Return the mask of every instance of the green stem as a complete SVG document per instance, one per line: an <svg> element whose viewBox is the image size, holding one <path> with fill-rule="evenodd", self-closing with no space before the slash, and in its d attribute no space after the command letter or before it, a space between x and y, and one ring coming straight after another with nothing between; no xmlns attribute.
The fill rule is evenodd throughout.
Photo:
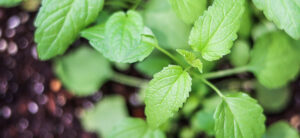
<svg viewBox="0 0 300 138"><path fill-rule="evenodd" d="M204 78L200 78L202 79L200 80L211 88L222 98L224 98L225 97L217 87L216 87L211 83L205 79Z"/></svg>
<svg viewBox="0 0 300 138"><path fill-rule="evenodd" d="M112 76L112 80L121 84L122 84L130 86L139 88L143 88L148 82L147 80L142 79L130 76L129 76L115 72L113 78Z"/></svg>
<svg viewBox="0 0 300 138"><path fill-rule="evenodd" d="M132 6L131 10L134 10L138 7L142 0L137 0L137 1L133 7Z"/></svg>
<svg viewBox="0 0 300 138"><path fill-rule="evenodd" d="M250 70L249 66L242 66L244 67L239 67L231 69L223 70L215 72L207 73L200 75L198 75L198 77L201 76L202 78L209 79L213 79L217 78L224 77L239 73L245 72Z"/></svg>
<svg viewBox="0 0 300 138"><path fill-rule="evenodd" d="M163 53L169 57L173 60L178 64L182 65L179 59L174 56L166 50L159 46L160 45L155 45L156 48Z"/></svg>

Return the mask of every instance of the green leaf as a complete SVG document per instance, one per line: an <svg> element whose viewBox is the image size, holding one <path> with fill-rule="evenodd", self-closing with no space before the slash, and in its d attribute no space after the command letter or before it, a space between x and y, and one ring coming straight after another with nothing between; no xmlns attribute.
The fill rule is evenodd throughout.
<svg viewBox="0 0 300 138"><path fill-rule="evenodd" d="M241 18L241 22L240 27L238 33L241 37L246 38L250 37L251 31L253 24L252 14L251 5L249 1L250 0L246 0L245 3L245 9L244 13Z"/></svg>
<svg viewBox="0 0 300 138"><path fill-rule="evenodd" d="M157 38L160 46L167 49L186 48L188 45L188 38L190 31L191 26L186 24L176 16L167 0L149 0L145 5L145 12L144 10L143 15L145 22L146 26L150 27L150 28L153 32Z"/></svg>
<svg viewBox="0 0 300 138"><path fill-rule="evenodd" d="M194 23L198 18L206 9L207 0L169 0L169 2L171 5L173 9L179 18L181 18L185 23L190 24Z"/></svg>
<svg viewBox="0 0 300 138"><path fill-rule="evenodd" d="M193 67L198 68L199 72L202 73L203 71L203 65L200 59L198 59L196 55L193 53L192 52L180 49L175 50L181 55L184 57L185 61Z"/></svg>
<svg viewBox="0 0 300 138"><path fill-rule="evenodd" d="M4 7L7 8L16 6L23 1L21 0L0 0L0 7Z"/></svg>
<svg viewBox="0 0 300 138"><path fill-rule="evenodd" d="M240 24L240 20L243 14L244 8L244 0L215 0L212 6L211 5L205 13L196 21L194 26L190 34L189 43L194 51L201 52L203 58L209 61L218 60L223 56L229 53L234 41L237 37L237 32L239 29Z"/></svg>
<svg viewBox="0 0 300 138"><path fill-rule="evenodd" d="M90 95L97 91L101 86L108 79L112 76L111 68L109 62L102 56L97 52L89 48L85 47L80 47L71 53L56 60L55 61L55 72L62 82L70 91L76 95L81 96L85 96Z"/></svg>
<svg viewBox="0 0 300 138"><path fill-rule="evenodd" d="M300 137L297 130L296 129L291 127L288 123L289 122L283 121L279 121L273 124L268 128L264 138L298 138Z"/></svg>
<svg viewBox="0 0 300 138"><path fill-rule="evenodd" d="M140 72L148 76L152 76L151 77L156 73L160 71L166 66L167 66L172 62L169 60L170 59L159 55L151 55L143 61L136 64L135 63L135 68Z"/></svg>
<svg viewBox="0 0 300 138"><path fill-rule="evenodd" d="M273 22L265 21L261 21L263 22L258 24L253 28L252 33L252 37L255 41L259 38L267 34L272 32L277 31L277 29L275 25L276 24L271 23Z"/></svg>
<svg viewBox="0 0 300 138"><path fill-rule="evenodd" d="M285 108L288 104L291 98L291 93L287 87L286 86L281 88L274 89L270 89L266 88L259 84L256 86L257 98L257 99L261 106L264 108L265 112L270 113L278 113L284 110Z"/></svg>
<svg viewBox="0 0 300 138"><path fill-rule="evenodd" d="M191 121L193 129L198 130L196 131L204 132L209 135L214 135L215 131L214 133L214 123L213 112L209 112L201 110L202 111L198 111L192 118L192 123Z"/></svg>
<svg viewBox="0 0 300 138"><path fill-rule="evenodd" d="M125 120L128 116L128 114L126 104L124 100L121 96L108 96L110 97L106 97L96 104L93 108L89 109L86 111L84 111L80 118L80 120L83 125L85 129L91 132L95 132L99 135L105 138L107 138L113 129L114 127L118 126L118 124Z"/></svg>
<svg viewBox="0 0 300 138"><path fill-rule="evenodd" d="M187 72L183 70L180 66L170 65L166 67L160 72L154 75L154 78L150 82L148 87L146 91L146 96L145 101L146 107L145 111L147 118L147 122L153 127L157 127L166 122L169 118L173 116L174 112L177 112L186 100L189 95L191 88L191 78Z"/></svg>
<svg viewBox="0 0 300 138"><path fill-rule="evenodd" d="M250 57L250 47L247 41L239 40L237 42L236 40L234 47L233 45L232 51L229 58L230 58L230 60L231 64L237 67L240 67L248 64Z"/></svg>
<svg viewBox="0 0 300 138"><path fill-rule="evenodd" d="M43 0L42 5L35 22L37 29L35 33L35 40L38 45L37 48L38 54L40 59L45 60L49 59L55 56L63 54L76 38L81 30L95 20L103 6L104 0L62 0L64 1L58 0Z"/></svg>
<svg viewBox="0 0 300 138"><path fill-rule="evenodd" d="M253 0L253 2L258 9L263 10L264 13L267 18L272 21L276 24L278 28L285 30L289 35L295 39L299 39L300 37L300 1L298 0Z"/></svg>
<svg viewBox="0 0 300 138"><path fill-rule="evenodd" d="M292 45L292 41L288 36L281 32L272 32L274 33L267 34L260 38L256 41L253 49L251 54L250 69L255 75L258 79L261 84L268 88L278 88L284 86L296 76L299 70L298 58L295 46Z"/></svg>
<svg viewBox="0 0 300 138"><path fill-rule="evenodd" d="M105 25L98 25L83 31L82 36L90 40L90 44L97 50L102 53L105 57L113 61L123 63L132 63L137 61L141 61L149 55L157 44L157 41L151 30L146 27L144 27L143 23L142 18L139 14L133 11L129 11L126 13L122 12L118 12L112 15L108 20Z"/></svg>
<svg viewBox="0 0 300 138"><path fill-rule="evenodd" d="M161 131L157 129L153 129L147 126L146 122L144 120L135 118L129 118L125 120L120 124L116 127L114 129L111 133L109 137L110 138L165 138L165 135Z"/></svg>
<svg viewBox="0 0 300 138"><path fill-rule="evenodd" d="M263 114L263 109L258 105L256 101L247 95L243 93L235 93L224 97L223 100L216 109L214 117L215 119L215 124L216 138L258 138L262 137L262 136L265 131L265 126L264 124L265 118Z"/></svg>

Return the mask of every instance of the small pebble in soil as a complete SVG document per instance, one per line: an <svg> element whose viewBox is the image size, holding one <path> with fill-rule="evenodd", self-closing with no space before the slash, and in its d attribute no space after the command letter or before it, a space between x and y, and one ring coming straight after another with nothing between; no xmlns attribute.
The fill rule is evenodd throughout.
<svg viewBox="0 0 300 138"><path fill-rule="evenodd" d="M67 113L63 115L63 122L67 125L71 125L73 120L73 118L72 114L68 113Z"/></svg>
<svg viewBox="0 0 300 138"><path fill-rule="evenodd" d="M50 89L55 92L58 92L61 88L62 85L60 81L56 79L52 79L54 80L51 80L50 85Z"/></svg>
<svg viewBox="0 0 300 138"><path fill-rule="evenodd" d="M29 124L29 121L27 119L24 118L20 119L20 120L18 124L18 127L20 131L23 131L28 128Z"/></svg>
<svg viewBox="0 0 300 138"><path fill-rule="evenodd" d="M41 105L45 105L48 101L48 97L45 95L40 95L38 98L38 103Z"/></svg>
<svg viewBox="0 0 300 138"><path fill-rule="evenodd" d="M0 80L0 94L5 94L7 90L8 86L8 82L6 80L2 80L1 82Z"/></svg>
<svg viewBox="0 0 300 138"><path fill-rule="evenodd" d="M63 106L66 104L66 99L64 95L60 94L57 96L57 100L56 101L58 105Z"/></svg>
<svg viewBox="0 0 300 138"><path fill-rule="evenodd" d="M31 54L33 58L37 60L38 58L37 50L36 46L33 46L31 50Z"/></svg>
<svg viewBox="0 0 300 138"><path fill-rule="evenodd" d="M19 26L21 22L20 17L19 17L15 15L11 17L8 19L7 25L9 29L13 29Z"/></svg>
<svg viewBox="0 0 300 138"><path fill-rule="evenodd" d="M7 106L4 106L1 111L2 116L6 119L10 118L10 117L12 113L11 108Z"/></svg>
<svg viewBox="0 0 300 138"><path fill-rule="evenodd" d="M143 103L139 100L139 95L136 93L132 94L131 94L129 98L129 102L134 106L139 106Z"/></svg>
<svg viewBox="0 0 300 138"><path fill-rule="evenodd" d="M33 89L36 94L42 94L44 90L44 86L43 83L37 82L38 83L34 83Z"/></svg>
<svg viewBox="0 0 300 138"><path fill-rule="evenodd" d="M37 104L35 102L31 101L32 102L29 102L27 106L28 110L31 114L36 114L38 112L39 108Z"/></svg>
<svg viewBox="0 0 300 138"><path fill-rule="evenodd" d="M298 129L300 126L300 116L299 115L295 115L291 117L290 122L290 123L293 127Z"/></svg>
<svg viewBox="0 0 300 138"><path fill-rule="evenodd" d="M21 21L22 24L27 22L28 21L30 16L29 15L29 14L25 12L22 12L19 14Z"/></svg>
<svg viewBox="0 0 300 138"><path fill-rule="evenodd" d="M0 39L0 52L4 52L7 48L7 41L4 39Z"/></svg>
<svg viewBox="0 0 300 138"><path fill-rule="evenodd" d="M6 29L5 34L6 37L9 38L13 38L15 36L16 32L16 30L14 29Z"/></svg>
<svg viewBox="0 0 300 138"><path fill-rule="evenodd" d="M2 29L0 27L0 39L2 36Z"/></svg>
<svg viewBox="0 0 300 138"><path fill-rule="evenodd" d="M94 106L92 102L88 100L85 100L83 103L83 108L88 109L88 108L92 108Z"/></svg>
<svg viewBox="0 0 300 138"><path fill-rule="evenodd" d="M102 91L98 91L100 92L96 92L93 96L92 98L94 102L95 102L99 101L102 97L103 95Z"/></svg>
<svg viewBox="0 0 300 138"><path fill-rule="evenodd" d="M8 54L13 55L14 55L18 52L18 48L16 43L11 41L10 43L9 41L7 52L8 50Z"/></svg>
<svg viewBox="0 0 300 138"><path fill-rule="evenodd" d="M28 47L29 43L29 41L24 37L21 38L17 41L19 42L17 42L20 49L26 49Z"/></svg>

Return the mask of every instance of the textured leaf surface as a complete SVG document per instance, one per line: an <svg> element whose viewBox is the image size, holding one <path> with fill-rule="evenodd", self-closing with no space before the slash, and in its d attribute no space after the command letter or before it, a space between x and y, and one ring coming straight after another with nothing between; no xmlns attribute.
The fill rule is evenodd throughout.
<svg viewBox="0 0 300 138"><path fill-rule="evenodd" d="M173 9L179 18L180 18L186 23L191 24L195 22L198 18L206 9L207 0L169 0L170 3Z"/></svg>
<svg viewBox="0 0 300 138"><path fill-rule="evenodd" d="M226 96L223 100L216 109L214 117L215 119L215 124L216 138L261 138L265 131L265 126L264 124L265 118L263 114L263 109L258 105L256 101L247 95L242 93L237 93Z"/></svg>
<svg viewBox="0 0 300 138"><path fill-rule="evenodd" d="M285 121L281 121L277 122L271 125L268 129L266 133L264 138L298 138L300 137L297 130L289 125L289 123Z"/></svg>
<svg viewBox="0 0 300 138"><path fill-rule="evenodd" d="M198 68L199 72L201 72L202 74L203 70L203 65L200 59L197 58L195 54L189 51L184 50L180 49L175 50L184 57L185 61L193 67Z"/></svg>
<svg viewBox="0 0 300 138"><path fill-rule="evenodd" d="M81 35L89 40L91 45L97 50L102 53L105 57L111 60L116 62L127 63L132 63L137 61L141 61L149 55L157 44L157 41L151 30L143 25L142 17L137 13L133 11L129 11L126 13L122 12L118 12L112 15L109 19L105 25L98 25L94 27L84 30Z"/></svg>
<svg viewBox="0 0 300 138"><path fill-rule="evenodd" d="M12 7L17 5L23 0L0 0L0 7Z"/></svg>
<svg viewBox="0 0 300 138"><path fill-rule="evenodd" d="M128 115L126 104L124 100L121 96L108 96L110 97L106 97L99 102L93 108L89 109L83 113L80 119L85 129L89 131L98 133L101 137L107 138L113 129L115 127L129 116Z"/></svg>
<svg viewBox="0 0 300 138"><path fill-rule="evenodd" d="M69 46L77 37L79 32L86 26L96 19L100 10L102 9L103 4L103 0L62 0L64 1L58 0L43 0L42 6L35 22L37 29L35 33L35 40L38 45L37 49L38 51L39 59L46 60L58 55L63 54Z"/></svg>
<svg viewBox="0 0 300 138"><path fill-rule="evenodd" d="M291 40L288 36L281 32L272 32L274 33L267 34L258 39L255 43L254 49L252 51L250 64L252 72L255 74L261 84L268 88L278 88L283 86L293 79L297 74L299 70L298 58L295 46L293 45Z"/></svg>
<svg viewBox="0 0 300 138"><path fill-rule="evenodd" d="M179 66L170 65L166 67L160 72L154 75L154 78L150 82L148 87L146 90L146 97L145 99L146 107L145 111L147 118L148 123L153 127L157 127L166 122L169 118L173 116L174 112L177 112L186 100L189 95L191 88L191 79L188 73Z"/></svg>
<svg viewBox="0 0 300 138"><path fill-rule="evenodd" d="M144 120L135 118L128 118L117 126L111 133L112 134L108 137L111 138L165 138L165 136L160 130L156 130L149 128Z"/></svg>
<svg viewBox="0 0 300 138"><path fill-rule="evenodd" d="M110 65L108 61L99 53L89 48L85 47L81 47L71 53L56 60L55 61L55 72L57 76L61 79L65 87L66 87L72 92L76 95L83 96L90 95L97 91L105 81L111 77L112 73Z"/></svg>
<svg viewBox="0 0 300 138"><path fill-rule="evenodd" d="M203 58L209 61L218 60L223 56L229 53L234 41L237 37L237 32L239 28L240 24L240 20L243 14L244 8L244 0L215 0L212 6L210 6L208 10L196 21L190 35L189 42L194 51L198 51L202 53Z"/></svg>
<svg viewBox="0 0 300 138"><path fill-rule="evenodd" d="M275 23L280 29L284 29L289 35L295 39L299 39L300 37L300 1L298 0L253 0L254 3L257 8L263 10L264 13L267 18Z"/></svg>

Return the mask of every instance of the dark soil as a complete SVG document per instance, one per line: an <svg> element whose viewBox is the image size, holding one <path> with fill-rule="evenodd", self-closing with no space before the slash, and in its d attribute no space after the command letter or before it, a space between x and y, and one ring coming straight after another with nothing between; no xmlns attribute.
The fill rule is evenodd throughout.
<svg viewBox="0 0 300 138"><path fill-rule="evenodd" d="M112 82L107 83L93 96L82 98L75 97L62 88L60 82L55 76L52 70L51 62L45 62L37 60L36 45L33 39L35 29L33 23L35 13L31 13L25 12L18 8L4 9L0 9L0 138L29 138L33 137L50 138L73 138L77 137L88 138L97 137L96 134L87 132L83 129L79 121L78 116L83 109L91 107L95 103L100 100L103 96L113 94L118 94L122 95L126 98L129 111L132 116L144 118L144 108L136 99L136 95L137 89ZM267 125L279 120L284 119L291 122L292 125L299 128L300 124L300 78L291 84L291 88L293 92L293 97L289 107L284 112L274 115L267 115ZM126 74L141 77L132 67ZM75 46L83 42L80 40L74 44Z"/></svg>

